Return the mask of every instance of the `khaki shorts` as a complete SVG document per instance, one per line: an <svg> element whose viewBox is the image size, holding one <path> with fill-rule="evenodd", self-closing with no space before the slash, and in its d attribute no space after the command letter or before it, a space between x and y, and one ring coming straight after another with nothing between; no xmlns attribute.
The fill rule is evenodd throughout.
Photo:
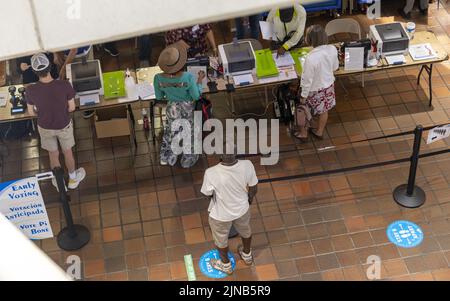
<svg viewBox="0 0 450 301"><path fill-rule="evenodd" d="M58 140L62 150L65 151L71 149L75 144L72 120L70 123L64 128L60 130L52 130L44 129L38 126L39 133L41 138L41 144L42 148L50 152L58 151Z"/></svg>
<svg viewBox="0 0 450 301"><path fill-rule="evenodd" d="M241 237L245 238L249 238L252 234L250 225L250 221L251 213L250 215L250 208L243 216L237 219L232 221L226 222L219 221L209 217L209 222L213 238L217 247L220 248L224 248L228 247L228 238L232 224L236 230L240 235Z"/></svg>

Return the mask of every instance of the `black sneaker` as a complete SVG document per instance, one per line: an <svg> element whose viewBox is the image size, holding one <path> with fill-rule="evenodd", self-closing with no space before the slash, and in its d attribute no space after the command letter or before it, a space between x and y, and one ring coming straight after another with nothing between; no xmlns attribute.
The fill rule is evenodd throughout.
<svg viewBox="0 0 450 301"><path fill-rule="evenodd" d="M428 14L428 9L420 9L420 11L422 15L427 16Z"/></svg>
<svg viewBox="0 0 450 301"><path fill-rule="evenodd" d="M106 46L105 44L104 49L105 51L113 57L116 57L120 55L118 54L120 54L115 45L108 45Z"/></svg>
<svg viewBox="0 0 450 301"><path fill-rule="evenodd" d="M83 117L84 119L88 119L92 117L94 115L95 111L94 110L90 110L88 111L84 111L83 113Z"/></svg>
<svg viewBox="0 0 450 301"><path fill-rule="evenodd" d="M407 20L411 19L411 15L410 11L408 14L405 14L404 10L401 8L399 8L398 11L400 15L401 16L405 19Z"/></svg>

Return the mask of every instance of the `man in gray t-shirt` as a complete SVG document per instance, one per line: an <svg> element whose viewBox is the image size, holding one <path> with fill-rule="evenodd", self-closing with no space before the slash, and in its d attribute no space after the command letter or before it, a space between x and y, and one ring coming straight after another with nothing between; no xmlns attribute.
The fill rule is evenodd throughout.
<svg viewBox="0 0 450 301"><path fill-rule="evenodd" d="M72 148L75 144L73 129L70 113L75 110L75 92L70 83L66 81L57 80L53 79L50 73L50 62L45 54L39 53L31 57L31 67L40 80L35 84L28 86L26 92L26 98L28 105L28 111L31 116L37 114L38 131L40 135L42 148L49 152L50 164L52 170L57 167L60 167L58 141L60 145L65 159L65 164L69 172L69 179L68 188L75 189L84 178L86 174L84 168L75 169L75 163ZM56 188L56 182L53 178L53 184Z"/></svg>

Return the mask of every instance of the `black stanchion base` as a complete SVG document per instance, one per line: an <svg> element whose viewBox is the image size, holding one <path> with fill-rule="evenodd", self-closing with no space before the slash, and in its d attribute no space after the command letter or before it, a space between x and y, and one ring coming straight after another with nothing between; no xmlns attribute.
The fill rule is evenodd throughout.
<svg viewBox="0 0 450 301"><path fill-rule="evenodd" d="M236 229L232 226L230 230L230 232L228 238L233 238L239 235L239 233L235 230Z"/></svg>
<svg viewBox="0 0 450 301"><path fill-rule="evenodd" d="M420 187L416 186L414 186L413 194L410 196L407 195L407 184L404 184L399 186L394 190L393 195L395 201L400 205L407 208L417 208L421 206L425 203L426 197L425 192Z"/></svg>
<svg viewBox="0 0 450 301"><path fill-rule="evenodd" d="M67 227L61 230L57 237L57 243L60 248L67 251L72 251L80 249L88 243L90 239L90 232L85 226L81 225L74 225L74 231L76 234L73 238L71 235L71 231Z"/></svg>

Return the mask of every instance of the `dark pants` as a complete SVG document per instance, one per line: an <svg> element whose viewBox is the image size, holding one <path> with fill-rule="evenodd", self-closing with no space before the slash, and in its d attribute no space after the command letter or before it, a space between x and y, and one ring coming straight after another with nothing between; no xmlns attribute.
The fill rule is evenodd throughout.
<svg viewBox="0 0 450 301"><path fill-rule="evenodd" d="M259 14L255 15L249 16L249 23L251 31L251 38L254 39L259 39L259 22L262 18L261 14ZM237 39L244 39L245 37L245 29L243 23L243 18L237 18L235 19L236 29L236 35Z"/></svg>
<svg viewBox="0 0 450 301"><path fill-rule="evenodd" d="M139 56L139 60L146 60L150 61L151 53L152 50L151 45L151 35L143 35L138 38Z"/></svg>

